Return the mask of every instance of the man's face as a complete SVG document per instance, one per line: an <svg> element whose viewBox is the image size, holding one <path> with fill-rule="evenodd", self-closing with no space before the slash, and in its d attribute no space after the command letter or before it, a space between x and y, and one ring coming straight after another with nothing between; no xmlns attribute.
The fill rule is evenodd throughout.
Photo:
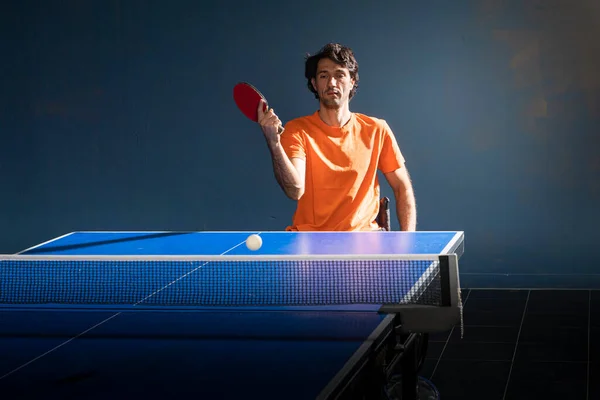
<svg viewBox="0 0 600 400"><path fill-rule="evenodd" d="M355 81L351 78L349 70L334 62L328 58L323 58L318 62L316 78L313 78L312 83L319 96L321 103L326 107L336 109L349 101L349 94L354 85Z"/></svg>

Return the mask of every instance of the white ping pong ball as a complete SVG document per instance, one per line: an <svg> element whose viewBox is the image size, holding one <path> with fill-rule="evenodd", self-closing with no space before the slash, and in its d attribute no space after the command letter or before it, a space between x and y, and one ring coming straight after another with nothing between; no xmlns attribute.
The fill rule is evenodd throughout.
<svg viewBox="0 0 600 400"><path fill-rule="evenodd" d="M246 244L247 248L253 251L259 250L262 245L262 239L259 235L255 234L251 234L246 240Z"/></svg>

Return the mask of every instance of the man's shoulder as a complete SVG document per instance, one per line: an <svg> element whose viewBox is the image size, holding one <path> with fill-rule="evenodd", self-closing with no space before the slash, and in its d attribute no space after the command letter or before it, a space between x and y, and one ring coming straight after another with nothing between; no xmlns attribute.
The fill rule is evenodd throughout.
<svg viewBox="0 0 600 400"><path fill-rule="evenodd" d="M357 112L353 112L357 122L358 123L364 126L369 126L369 127L385 129L389 129L389 126L386 120L382 118Z"/></svg>
<svg viewBox="0 0 600 400"><path fill-rule="evenodd" d="M288 127L299 128L303 128L310 124L313 124L316 113L315 111L315 113L307 115L296 117L287 121L285 125Z"/></svg>

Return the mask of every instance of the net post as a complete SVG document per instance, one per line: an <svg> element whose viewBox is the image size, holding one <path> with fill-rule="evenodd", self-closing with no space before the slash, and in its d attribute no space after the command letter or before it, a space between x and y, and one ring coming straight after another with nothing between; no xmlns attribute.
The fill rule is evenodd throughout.
<svg viewBox="0 0 600 400"><path fill-rule="evenodd" d="M439 286L438 291L440 300L438 305L430 305L410 303L404 304L396 304L392 303L384 304L379 308L379 313L395 314L399 315L401 322L400 328L403 332L424 333L429 333L447 331L460 322L462 332L462 303L460 299L460 286L458 276L458 254L437 255L438 264Z"/></svg>
<svg viewBox="0 0 600 400"><path fill-rule="evenodd" d="M442 306L451 306L451 292L450 275L449 273L450 269L449 262L450 255L442 255L439 257L440 279L440 293Z"/></svg>

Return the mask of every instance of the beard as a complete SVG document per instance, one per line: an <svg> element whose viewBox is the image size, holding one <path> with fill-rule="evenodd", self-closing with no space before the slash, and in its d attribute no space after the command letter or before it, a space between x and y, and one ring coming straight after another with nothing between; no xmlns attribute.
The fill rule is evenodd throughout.
<svg viewBox="0 0 600 400"><path fill-rule="evenodd" d="M326 108L331 109L339 109L343 101L341 100L343 100L340 95L334 95L334 96L323 94L324 95L320 96L320 101L322 105Z"/></svg>
<svg viewBox="0 0 600 400"><path fill-rule="evenodd" d="M339 109L340 107L340 102L336 99L321 99L321 103L325 108L330 109Z"/></svg>

